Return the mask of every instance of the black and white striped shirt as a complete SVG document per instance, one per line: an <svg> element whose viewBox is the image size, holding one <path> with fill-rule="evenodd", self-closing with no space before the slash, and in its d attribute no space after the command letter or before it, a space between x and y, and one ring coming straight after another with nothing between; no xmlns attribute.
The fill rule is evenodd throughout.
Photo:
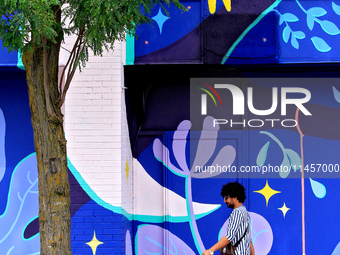
<svg viewBox="0 0 340 255"><path fill-rule="evenodd" d="M225 234L226 237L233 245L238 242L245 232L247 230L246 234L243 238L240 244L238 245L234 255L249 255L250 253L251 232L250 231L250 218L246 209L243 205L234 209L230 215L226 235Z"/></svg>

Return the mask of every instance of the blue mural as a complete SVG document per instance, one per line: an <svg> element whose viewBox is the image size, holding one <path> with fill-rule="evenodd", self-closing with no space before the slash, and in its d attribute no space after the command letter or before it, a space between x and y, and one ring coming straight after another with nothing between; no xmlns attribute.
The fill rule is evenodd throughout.
<svg viewBox="0 0 340 255"><path fill-rule="evenodd" d="M130 139L136 144L134 178L136 208L132 211L106 203L87 185L75 167L69 162L71 190L72 240L72 254L200 254L218 240L225 231L230 210L225 206L219 194L222 185L229 181L237 180L243 183L247 190L246 206L251 218L251 231L256 254L340 254L340 231L336 226L340 224L337 214L340 208L340 200L337 195L340 178L321 178L316 173L330 171L335 175L339 170L339 147L340 88L335 81L317 86L303 84L313 95L306 107L313 113L313 119L306 119L294 109L288 113L300 124L293 128L250 128L227 130L217 126L211 131L202 120L202 126L193 131L189 111L189 92L183 83L162 80L162 87L147 83L147 96L143 93L142 124L129 127L138 127L137 136ZM210 1L184 1L187 12L181 12L172 5L165 7L168 13L157 5L150 14L153 24L139 26L135 40L135 64L175 63L223 64L267 64L309 62L330 62L339 61L340 1L266 1ZM0 73L0 190L2 195L0 199L0 246L6 255L39 254L37 174L25 79L25 73L17 68L2 68ZM244 178L250 176L207 171L209 165L227 165L236 169L246 166L279 166L289 171L279 171L270 177ZM0 56L7 67L20 66L18 54L1 51ZM265 94L272 89L273 84L255 84ZM323 245L315 246L315 239L320 236L328 241ZM274 84L279 90L287 84ZM149 133L157 129L157 136Z"/></svg>
<svg viewBox="0 0 340 255"><path fill-rule="evenodd" d="M168 63L178 64L183 63L220 64L291 63L328 62L337 62L340 50L337 43L340 32L340 1L313 1L299 0L255 1L251 3L246 1L221 1L203 0L201 1L186 1L182 4L187 8L187 12L181 12L173 6L166 7L167 13L157 5L149 16L154 22L150 25L142 25L137 28L137 36L135 40L135 64Z"/></svg>
<svg viewBox="0 0 340 255"><path fill-rule="evenodd" d="M2 227L0 233L0 246L4 254L39 254L40 246L40 241L37 227L35 224L38 217L38 192L37 165L34 152L32 128L30 124L30 117L25 79L25 73L18 69L2 68L0 71L0 88L2 92L0 95L0 189L2 195L0 201L0 222ZM17 62L17 54L15 57L15 65Z"/></svg>
<svg viewBox="0 0 340 255"><path fill-rule="evenodd" d="M244 115L234 116L231 109L235 109L234 100L240 100L224 90L215 87L215 91L210 88L217 84L233 84L239 78L200 78L203 82L196 84L195 79L191 78L191 85L197 86L195 91L191 86L189 95L188 85L182 81L191 75L179 75L178 79L164 78L163 73L159 76L159 82L147 88L151 96L143 100L144 112L142 125L138 125L135 116L140 116L138 98L143 89L138 90L143 84L134 85L130 82L128 98L137 99L130 102L131 112L130 118L134 126L130 124L132 137L138 128L135 157L139 161L134 171L146 172L148 176L165 190L159 200L153 199L153 203L165 208L163 222L151 220L152 211L134 221L135 254L166 254L170 252L177 254L198 254L215 244L225 232L228 216L231 212L223 202L220 192L222 185L230 181L238 180L246 187L247 197L245 203L251 218L251 231L256 254L339 254L339 231L335 226L340 223L337 214L340 204L337 194L339 183L340 167L338 156L340 147L338 117L339 119L339 78L313 78L309 79L295 78L264 78L252 77L237 84L245 96L243 102L245 111ZM302 104L312 115L305 115L298 105L287 106L287 112L282 116L282 92L285 87L298 87L308 90L312 97ZM273 102L273 91L277 90L277 103L270 115L259 116L250 110L248 98L249 86L253 88L253 108L262 110L272 108ZM266 119L282 120L282 118L289 119L296 124L288 126L259 124ZM193 92L197 92L197 98L207 94L207 115L202 114L200 104L194 102ZM329 241L322 247L315 247L315 237L321 235ZM224 116L235 119L238 125L232 127L222 121ZM144 203L141 194L137 193L136 204L139 209ZM186 212L187 217L178 222L173 216ZM302 99L304 96L289 93L289 100ZM159 131L160 124L163 129L171 130L176 122L177 126L174 131ZM199 208L198 203L204 212L194 217ZM223 167L237 171L216 171ZM246 125L249 119L254 119L253 125ZM157 130L152 140L150 138L153 129ZM148 191L150 200L155 197L152 192ZM172 113L177 110L182 120ZM144 186L154 189L147 181ZM185 203L180 203L178 197L185 199ZM268 169L279 169L268 174ZM192 115L191 110L200 114ZM214 118L218 118L219 122L214 122ZM241 172L241 168L250 170ZM163 100L166 94L168 101ZM161 241L159 235L164 237Z"/></svg>
<svg viewBox="0 0 340 255"><path fill-rule="evenodd" d="M1 194L0 199L0 242L1 254L10 255L40 255L40 242L38 216L39 209L38 200L38 172L33 140L33 132L31 124L25 72L15 67L0 68L0 190ZM121 209L106 204L90 190L70 161L69 164L69 177L71 192L71 244L73 254L125 254L124 246L125 242L122 238L131 227L123 222L128 222ZM17 64L17 55L15 55L15 61ZM92 196L96 201L92 200Z"/></svg>
<svg viewBox="0 0 340 255"><path fill-rule="evenodd" d="M275 11L277 13L279 21L278 33L280 49L279 62L307 62L315 62L336 61L340 50L337 44L340 32L340 18L339 14L340 2L334 1L297 1L283 1Z"/></svg>
<svg viewBox="0 0 340 255"><path fill-rule="evenodd" d="M35 154L27 157L20 162L13 172L8 196L8 200L5 212L0 217L0 222L2 227L0 245L5 254L39 254L40 244L40 240L37 234L28 238L25 237L26 227L34 220L38 217L38 185L36 160ZM32 210L33 207L36 210Z"/></svg>
<svg viewBox="0 0 340 255"><path fill-rule="evenodd" d="M125 254L124 245L122 241L122 236L128 229L122 226L122 219L123 215L115 213L98 205L95 201L91 200L79 209L72 218L71 243L73 254L87 254L91 255L96 254ZM119 246L117 248L117 242L121 242Z"/></svg>
<svg viewBox="0 0 340 255"><path fill-rule="evenodd" d="M252 219L252 235L256 254L277 254L281 252L288 254L300 254L302 245L301 218L301 179L247 179L248 198L246 203ZM171 242L174 247L163 247L161 242L151 236L161 230L152 229L153 225L140 225L141 230L150 226L150 234L143 234L141 241L139 228L136 235L136 254L146 254L146 250L152 253L161 253L178 246L189 255L191 248L197 254L199 254L219 239L217 233L225 233L226 223L225 221L230 210L222 206L217 211L205 216L207 219L196 221L192 218L185 228L182 224L173 223L163 230L163 234L171 230L167 237L175 236ZM187 169L180 157L176 158L178 147L174 145L177 131L167 135L170 141L173 141L173 146L167 147L175 158L163 161L172 163L162 167L163 162L156 168L152 161L159 160L159 151L155 152L158 147L159 140L157 138L151 147L141 154L139 160L150 175L164 183L157 175L165 167L170 169L174 176L169 176L170 181L168 185L172 187L174 191L187 197L189 215L192 199L186 195L190 189L194 200L203 203L222 203L219 193L220 187L228 181L233 181L229 178L193 179L184 176L185 170L181 174L178 169ZM310 178L304 180L306 201L305 205L307 233L305 237L307 253L312 248L315 252L313 233L310 228L320 227L314 230L329 236L330 242L328 247L316 252L331 254L339 241L334 238L334 232L327 235L327 227L321 227L324 222L337 211L321 211L314 206L315 202L330 205L336 203L335 208L339 207L340 201L326 195L337 190L330 191L338 184L338 179L314 180ZM260 133L265 133L275 140L276 136L264 131L252 131L248 134L250 141L257 141L266 142L268 139ZM250 162L256 162L262 147L258 144L251 144ZM299 137L290 131L276 130L275 134L283 140L288 141L283 137L297 138L297 146ZM274 155L268 152L279 161L283 152L277 151ZM320 160L318 150L308 157ZM319 143L319 147L326 148L331 145L324 141L325 144ZM276 137L277 147L282 150L282 145ZM190 248L184 248L180 243L190 244ZM184 183L177 179L183 177L187 179ZM332 151L340 146L338 141L336 147L332 146ZM313 140L312 136L305 139ZM318 202L314 199L324 199ZM318 217L313 216L317 211ZM182 241L173 241L179 238ZM332 222L337 221L332 217ZM289 157L292 161L294 157Z"/></svg>
<svg viewBox="0 0 340 255"><path fill-rule="evenodd" d="M3 48L1 40L0 41L0 59L1 59L0 63L0 67L17 67L18 61L18 52L13 52L9 53L6 48Z"/></svg>

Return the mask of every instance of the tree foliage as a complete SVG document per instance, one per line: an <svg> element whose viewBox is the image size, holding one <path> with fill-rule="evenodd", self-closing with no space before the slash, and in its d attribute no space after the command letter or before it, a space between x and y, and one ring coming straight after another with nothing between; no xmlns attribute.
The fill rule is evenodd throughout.
<svg viewBox="0 0 340 255"><path fill-rule="evenodd" d="M134 35L136 26L142 23L146 23L151 21L147 15L155 4L166 5L173 4L184 11L186 9L176 0L167 0L163 1L157 0L67 0L63 1L55 0L0 0L0 39L5 47L10 51L16 50L20 52L25 52L35 47L43 47L47 45L47 41L54 43L62 41L65 35L76 34L77 38L65 68L69 72L62 75L66 80L65 91L60 87L60 107L64 101L67 89L77 68L85 65L88 60L89 52L90 48L95 55L101 55L104 50L113 50L113 45L116 40L123 40L127 34ZM60 12L62 16L62 20L57 19Z"/></svg>

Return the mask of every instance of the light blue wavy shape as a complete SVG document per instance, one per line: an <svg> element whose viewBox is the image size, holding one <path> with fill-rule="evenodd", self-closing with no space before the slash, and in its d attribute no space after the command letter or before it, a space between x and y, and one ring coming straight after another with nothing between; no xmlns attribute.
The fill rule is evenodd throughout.
<svg viewBox="0 0 340 255"><path fill-rule="evenodd" d="M28 225L38 214L38 190L37 163L35 153L33 153L20 161L13 171L9 188L7 203L5 211L0 217L0 223L1 227L0 232L0 248L5 254L12 255L35 254L39 254L40 244L39 234L36 235L28 239L23 238L23 233Z"/></svg>

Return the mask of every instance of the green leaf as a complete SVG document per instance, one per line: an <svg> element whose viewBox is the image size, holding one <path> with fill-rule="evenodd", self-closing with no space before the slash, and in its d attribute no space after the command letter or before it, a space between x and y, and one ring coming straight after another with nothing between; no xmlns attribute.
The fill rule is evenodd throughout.
<svg viewBox="0 0 340 255"><path fill-rule="evenodd" d="M333 2L332 3L332 7L334 11L337 15L340 15L340 6L336 4Z"/></svg>
<svg viewBox="0 0 340 255"><path fill-rule="evenodd" d="M292 45L295 49L299 49L299 44L297 40L293 35L291 38L291 43Z"/></svg>
<svg viewBox="0 0 340 255"><path fill-rule="evenodd" d="M282 15L280 19L282 19L284 21L291 22L295 22L299 20L298 17L291 13L286 13Z"/></svg>
<svg viewBox="0 0 340 255"><path fill-rule="evenodd" d="M312 37L311 39L316 49L321 52L327 52L331 50L331 47L321 38L314 36L316 37Z"/></svg>
<svg viewBox="0 0 340 255"><path fill-rule="evenodd" d="M289 39L291 32L290 28L287 26L286 26L283 31L283 32L282 36L285 43L287 43Z"/></svg>
<svg viewBox="0 0 340 255"><path fill-rule="evenodd" d="M270 141L268 141L261 149L258 154L256 162L258 166L260 166L264 165L265 162L267 157L267 153L270 143Z"/></svg>
<svg viewBox="0 0 340 255"><path fill-rule="evenodd" d="M312 7L314 8L309 8L311 9L307 10L307 14L310 15L314 16L315 17L320 17L325 15L326 13L327 15L327 11L324 9L320 7Z"/></svg>
<svg viewBox="0 0 340 255"><path fill-rule="evenodd" d="M289 160L286 154L284 154L284 158L282 164L281 162L281 167L279 173L279 174L281 178L285 178L288 177L289 173L290 173L291 167Z"/></svg>
<svg viewBox="0 0 340 255"><path fill-rule="evenodd" d="M310 30L313 30L314 24L314 16L313 15L309 15L307 12L307 25Z"/></svg>
<svg viewBox="0 0 340 255"><path fill-rule="evenodd" d="M304 39L305 37L305 33L301 31L294 31L293 33L294 37L296 37L298 39Z"/></svg>
<svg viewBox="0 0 340 255"><path fill-rule="evenodd" d="M294 151L290 149L285 149L284 151L287 155L291 163L292 168L296 171L297 170L301 168L301 159L299 155Z"/></svg>
<svg viewBox="0 0 340 255"><path fill-rule="evenodd" d="M327 33L331 35L336 35L340 33L340 30L339 29L334 23L327 20L324 20L320 21L320 24L323 30Z"/></svg>
<svg viewBox="0 0 340 255"><path fill-rule="evenodd" d="M334 97L337 102L340 103L340 92L333 86L332 85L333 93Z"/></svg>

